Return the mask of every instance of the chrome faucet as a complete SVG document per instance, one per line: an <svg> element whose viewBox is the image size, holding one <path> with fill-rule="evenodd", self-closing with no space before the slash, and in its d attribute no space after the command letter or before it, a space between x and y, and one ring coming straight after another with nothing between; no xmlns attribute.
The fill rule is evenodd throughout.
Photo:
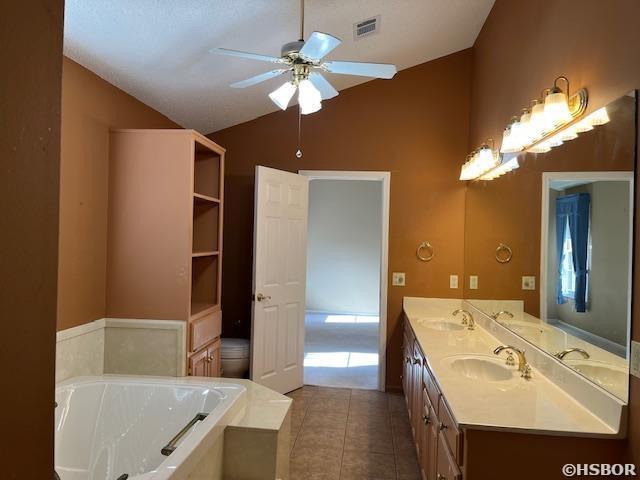
<svg viewBox="0 0 640 480"><path fill-rule="evenodd" d="M463 317L462 323L463 325L467 325L467 329L470 330L474 330L475 328L475 323L473 315L468 311L463 309L458 309L454 311L453 310L452 315L457 317L458 313L462 313Z"/></svg>
<svg viewBox="0 0 640 480"><path fill-rule="evenodd" d="M496 313L495 313L492 315L491 316L492 319L497 320L501 315L505 315L510 318L514 318L514 316L511 312L507 311L500 311Z"/></svg>
<svg viewBox="0 0 640 480"><path fill-rule="evenodd" d="M577 352L578 353L585 359L589 359L590 355L584 350L580 348L570 348L556 353L554 356L561 360L563 360L565 356L573 352Z"/></svg>
<svg viewBox="0 0 640 480"><path fill-rule="evenodd" d="M495 348L493 352L495 355L499 355L502 351L507 350L511 352L515 352L518 357L518 370L521 374L521 377L527 380L531 379L531 367L526 360L525 351L510 345L502 345Z"/></svg>

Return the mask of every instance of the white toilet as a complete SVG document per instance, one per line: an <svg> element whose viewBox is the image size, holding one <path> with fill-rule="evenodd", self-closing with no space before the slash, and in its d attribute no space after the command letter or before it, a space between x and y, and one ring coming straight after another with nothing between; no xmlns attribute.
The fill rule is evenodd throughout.
<svg viewBox="0 0 640 480"><path fill-rule="evenodd" d="M249 368L249 361L250 343L248 339L232 338L223 338L221 340L221 358L222 376L228 378L244 378Z"/></svg>

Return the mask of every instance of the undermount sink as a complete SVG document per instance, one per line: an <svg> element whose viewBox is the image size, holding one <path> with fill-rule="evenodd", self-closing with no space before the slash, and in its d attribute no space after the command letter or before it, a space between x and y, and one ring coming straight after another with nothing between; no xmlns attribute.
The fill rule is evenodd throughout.
<svg viewBox="0 0 640 480"><path fill-rule="evenodd" d="M614 388L621 385L625 385L628 379L628 371L624 368L607 364L603 362L584 360L565 360L565 363L579 372L600 385L609 389Z"/></svg>
<svg viewBox="0 0 640 480"><path fill-rule="evenodd" d="M433 330L444 331L457 331L462 330L466 327L459 321L442 318L427 318L423 319L419 319L418 322L421 325L425 327Z"/></svg>
<svg viewBox="0 0 640 480"><path fill-rule="evenodd" d="M514 378L516 370L515 368L506 366L503 359L495 357L477 355L460 355L456 356L448 357L442 360L450 369L460 375L472 380L480 380L494 382L506 381Z"/></svg>

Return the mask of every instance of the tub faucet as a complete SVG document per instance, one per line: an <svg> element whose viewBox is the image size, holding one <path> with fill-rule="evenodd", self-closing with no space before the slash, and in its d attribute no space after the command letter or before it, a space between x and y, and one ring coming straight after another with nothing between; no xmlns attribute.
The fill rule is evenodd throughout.
<svg viewBox="0 0 640 480"><path fill-rule="evenodd" d="M495 313L492 315L491 316L492 319L496 320L502 315L504 315L510 318L513 318L514 316L511 312L507 311L498 311L500 312Z"/></svg>
<svg viewBox="0 0 640 480"><path fill-rule="evenodd" d="M531 367L527 362L524 350L508 345L502 345L495 348L493 352L495 355L499 355L502 351L507 350L511 351L516 353L518 357L518 370L521 374L521 377L527 380L531 380Z"/></svg>
<svg viewBox="0 0 640 480"><path fill-rule="evenodd" d="M468 311L463 309L458 309L452 312L452 316L456 316L460 313L462 313L463 317L462 323L463 325L467 325L467 329L470 330L474 330L475 328L475 323L473 315Z"/></svg>
<svg viewBox="0 0 640 480"><path fill-rule="evenodd" d="M578 353L585 359L589 359L590 355L584 350L580 348L570 348L556 353L554 356L561 360L563 360L565 356L569 354L574 352Z"/></svg>

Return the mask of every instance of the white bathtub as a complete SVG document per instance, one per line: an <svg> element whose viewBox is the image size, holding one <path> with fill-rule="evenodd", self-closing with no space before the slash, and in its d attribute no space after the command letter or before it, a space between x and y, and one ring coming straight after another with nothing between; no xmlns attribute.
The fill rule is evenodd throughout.
<svg viewBox="0 0 640 480"><path fill-rule="evenodd" d="M219 457L215 463L220 463L224 430L230 419L244 404L246 395L244 386L200 378L162 378L104 376L100 377L78 377L58 384L56 388L55 468L62 480L115 480L127 473L129 480L181 478L189 474L199 459L205 459L211 465L213 456ZM160 450L199 413L209 414L202 420L195 424L177 444L177 448L167 457ZM214 446L218 454L211 453Z"/></svg>

